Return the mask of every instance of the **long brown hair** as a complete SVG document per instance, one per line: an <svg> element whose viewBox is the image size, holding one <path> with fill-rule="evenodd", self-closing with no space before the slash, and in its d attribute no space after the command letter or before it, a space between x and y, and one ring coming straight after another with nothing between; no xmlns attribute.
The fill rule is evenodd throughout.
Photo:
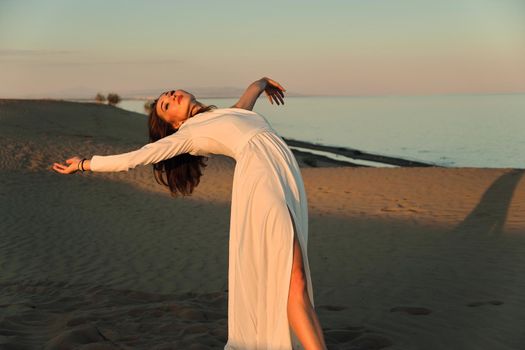
<svg viewBox="0 0 525 350"><path fill-rule="evenodd" d="M209 157L192 155L188 153L184 153L168 159L159 162L153 165L153 172L157 183L162 184L168 187L172 196L176 197L178 193L185 196L191 195L195 187L199 184L202 173L202 169L207 166L206 162ZM158 98L150 105L148 117L149 141L153 142L179 131L159 117L156 111L156 106ZM201 107L196 114L206 112L217 107L213 105Z"/></svg>

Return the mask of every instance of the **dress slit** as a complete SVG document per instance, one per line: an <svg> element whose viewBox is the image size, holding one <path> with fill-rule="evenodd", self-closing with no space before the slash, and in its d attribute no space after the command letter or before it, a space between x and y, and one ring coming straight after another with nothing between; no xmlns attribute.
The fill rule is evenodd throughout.
<svg viewBox="0 0 525 350"><path fill-rule="evenodd" d="M305 260L305 255L303 250L301 241L297 232L297 226L295 222L294 216L287 203L286 205L289 213L290 219L292 226L292 240L291 238L292 245L291 249L292 259L292 263L288 275L288 279L290 283L288 285L288 290L286 294L287 300L286 306L288 310L288 302L290 290L291 277L292 273L293 265L294 239L297 239L298 244L300 248L301 258L303 265L303 271L307 280L306 285L306 291L313 308L313 299L311 295L308 287L310 284L310 273L306 271ZM288 312L287 314L287 320L290 333L290 337L292 345L292 350L304 350L298 338L290 326L290 323L288 319Z"/></svg>

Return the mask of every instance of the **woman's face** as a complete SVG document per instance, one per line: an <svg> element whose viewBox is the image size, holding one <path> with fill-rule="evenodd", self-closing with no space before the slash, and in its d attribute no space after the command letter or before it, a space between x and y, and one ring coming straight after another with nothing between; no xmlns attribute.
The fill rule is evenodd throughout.
<svg viewBox="0 0 525 350"><path fill-rule="evenodd" d="M195 96L183 90L173 90L164 93L159 97L156 106L157 115L162 119L170 124L177 130L185 120L189 118L196 104Z"/></svg>

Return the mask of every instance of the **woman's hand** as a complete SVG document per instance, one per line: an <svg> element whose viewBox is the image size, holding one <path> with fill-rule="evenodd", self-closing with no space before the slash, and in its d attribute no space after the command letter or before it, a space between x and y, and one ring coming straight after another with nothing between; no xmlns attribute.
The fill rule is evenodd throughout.
<svg viewBox="0 0 525 350"><path fill-rule="evenodd" d="M271 104L275 101L277 105L284 104L284 91L286 91L279 83L267 77L262 77L259 81Z"/></svg>
<svg viewBox="0 0 525 350"><path fill-rule="evenodd" d="M70 165L65 165L58 163L53 163L53 165L52 169L60 173L65 174L72 174L78 171L79 171L79 164L82 159L76 156L66 160L66 163Z"/></svg>
<svg viewBox="0 0 525 350"><path fill-rule="evenodd" d="M285 104L283 100L284 96L283 92L286 91L280 84L269 78L264 77L251 83L235 105L232 106L232 108L239 108L248 110L252 110L258 98L264 90L272 105L274 100L278 105Z"/></svg>

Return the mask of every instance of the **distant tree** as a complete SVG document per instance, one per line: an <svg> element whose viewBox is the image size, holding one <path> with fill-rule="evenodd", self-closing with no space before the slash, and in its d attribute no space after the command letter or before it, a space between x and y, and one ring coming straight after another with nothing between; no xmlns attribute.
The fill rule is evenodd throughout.
<svg viewBox="0 0 525 350"><path fill-rule="evenodd" d="M104 103L106 101L106 97L102 94L101 93L97 93L97 95L95 97L95 101L98 103Z"/></svg>
<svg viewBox="0 0 525 350"><path fill-rule="evenodd" d="M107 98L108 104L113 105L114 105L118 104L121 100L120 96L118 94L114 93L109 93L107 96Z"/></svg>
<svg viewBox="0 0 525 350"><path fill-rule="evenodd" d="M146 102L145 100L144 107L145 113L148 114L150 113L153 101L154 100L147 100Z"/></svg>

